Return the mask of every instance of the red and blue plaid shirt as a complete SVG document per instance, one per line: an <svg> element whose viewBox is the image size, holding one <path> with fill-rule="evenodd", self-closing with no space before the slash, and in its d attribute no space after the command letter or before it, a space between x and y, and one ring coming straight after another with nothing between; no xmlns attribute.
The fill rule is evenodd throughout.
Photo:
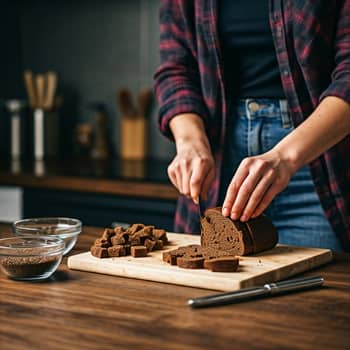
<svg viewBox="0 0 350 350"><path fill-rule="evenodd" d="M155 74L155 90L159 103L159 128L166 136L172 139L169 123L170 119L178 114L190 112L198 114L204 120L216 162L216 178L210 191L206 206L217 206L225 134L226 100L223 79L223 69L218 32L217 0L162 0L160 10L160 50L161 62ZM295 127L309 116L322 99L328 96L336 96L350 103L350 0L270 0L270 23L283 85L290 113ZM348 136L310 164L311 173L325 213L345 250L350 250L350 136ZM198 212L191 200L180 195L175 218L175 232L198 232Z"/></svg>

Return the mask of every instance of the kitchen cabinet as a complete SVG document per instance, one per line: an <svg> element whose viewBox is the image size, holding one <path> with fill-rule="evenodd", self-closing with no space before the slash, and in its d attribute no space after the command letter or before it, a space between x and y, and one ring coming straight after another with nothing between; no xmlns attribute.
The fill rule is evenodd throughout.
<svg viewBox="0 0 350 350"><path fill-rule="evenodd" d="M23 193L23 217L37 217L64 216L78 218L82 220L83 224L104 227L111 227L113 223L118 224L129 224L137 221L149 225L154 225L172 232L173 229L173 219L176 205L174 200L166 200L154 198L145 198L136 196L132 197L102 194L97 194L68 191L47 190L30 188L24 188Z"/></svg>
<svg viewBox="0 0 350 350"><path fill-rule="evenodd" d="M19 220L22 216L22 189L16 186L8 187L4 186L0 186L0 221L12 221Z"/></svg>
<svg viewBox="0 0 350 350"><path fill-rule="evenodd" d="M117 158L112 160L98 161L92 161L88 159L54 159L42 162L25 161L18 163L16 169L12 168L13 162L9 160L2 160L0 171L0 186L10 186L22 188L22 217L62 216L75 217L81 219L85 225L110 226L114 223L131 223L135 221L158 226L170 231L173 229L173 221L178 193L167 178L166 169L166 162L153 159L142 161L124 161Z"/></svg>

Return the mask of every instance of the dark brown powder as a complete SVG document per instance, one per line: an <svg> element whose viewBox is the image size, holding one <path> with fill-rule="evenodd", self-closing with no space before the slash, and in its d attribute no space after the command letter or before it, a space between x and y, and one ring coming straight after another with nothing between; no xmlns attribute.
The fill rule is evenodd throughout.
<svg viewBox="0 0 350 350"><path fill-rule="evenodd" d="M19 277L33 277L42 275L54 268L57 263L60 259L60 256L56 255L57 256L39 257L5 257L1 259L1 264L3 268L10 276L14 278Z"/></svg>

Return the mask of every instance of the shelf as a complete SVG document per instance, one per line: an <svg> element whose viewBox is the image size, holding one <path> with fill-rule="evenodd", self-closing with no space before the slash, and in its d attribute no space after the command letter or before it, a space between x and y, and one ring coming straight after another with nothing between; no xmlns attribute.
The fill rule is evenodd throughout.
<svg viewBox="0 0 350 350"><path fill-rule="evenodd" d="M125 196L172 200L177 200L178 193L168 180L166 172L166 162L153 159L142 161L124 161L117 159L98 161L87 159L72 159L58 160L56 159L44 161L29 161L17 162L6 160L1 161L0 180L0 185L12 185L24 187L76 191L80 192L105 194Z"/></svg>

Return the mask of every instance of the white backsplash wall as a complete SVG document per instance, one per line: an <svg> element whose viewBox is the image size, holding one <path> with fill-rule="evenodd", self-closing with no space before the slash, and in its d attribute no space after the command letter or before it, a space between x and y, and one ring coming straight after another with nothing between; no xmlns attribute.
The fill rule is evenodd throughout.
<svg viewBox="0 0 350 350"><path fill-rule="evenodd" d="M106 104L110 120L109 135L112 141L114 151L118 153L119 108L116 104L116 90L122 87L128 87L135 95L143 87L153 87L153 75L159 61L159 18L158 14L159 0L90 0L78 1L64 0L58 1L36 0L26 1L20 0L21 49L22 53L23 69L27 68L39 72L53 69L59 73L59 88L65 95L65 105L61 115L61 126L67 133L63 147L64 152L72 148L72 129L77 121L89 121L93 115L88 106L89 102L98 101ZM156 127L157 115L157 107L155 103L151 115L150 142L150 153L152 157L170 160L175 152L174 146L161 135Z"/></svg>
<svg viewBox="0 0 350 350"><path fill-rule="evenodd" d="M0 221L4 221L11 222L18 220L22 218L22 189L18 187L8 187L0 186Z"/></svg>

